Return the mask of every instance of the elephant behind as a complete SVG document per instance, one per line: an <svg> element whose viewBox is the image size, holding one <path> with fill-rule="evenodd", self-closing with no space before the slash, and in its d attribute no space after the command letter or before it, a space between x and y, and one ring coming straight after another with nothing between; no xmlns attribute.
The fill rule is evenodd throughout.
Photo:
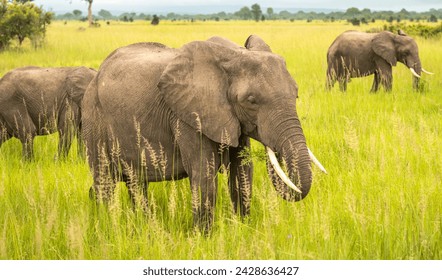
<svg viewBox="0 0 442 280"><path fill-rule="evenodd" d="M269 173L279 193L286 199L295 201L300 200L308 194L312 181L309 152L296 110L297 85L288 72L283 58L272 53L269 46L260 38L252 35L247 40L244 48L223 38L214 37L206 41L195 41L176 49L157 43L138 43L117 49L106 58L88 88L83 101L83 132L90 166L94 179L90 194L95 196L98 201L108 201L112 199L116 181L124 181L134 202L141 201L141 207L147 207L146 189L149 182L178 179L189 176L191 188L194 223L204 230L211 229L217 192L217 173L221 165L230 166L229 187L234 208L243 216L249 214L253 166L242 161L242 151L250 146L250 136L266 146L273 165ZM273 150L278 153L279 160L286 162L289 175L283 174Z"/></svg>
<svg viewBox="0 0 442 280"><path fill-rule="evenodd" d="M413 84L414 89L418 89L421 72L431 73L423 69L421 63L419 56L418 47L414 40L401 31L397 35L387 31L376 33L367 33L356 31L347 31L337 37L328 49L327 56L327 88L331 89L337 80L340 86L341 91L346 91L348 81L354 77L362 77L374 74L374 79L371 91L374 92L378 91L380 83L389 92L392 88L392 67L396 66L397 62L401 62L410 69L414 77Z"/></svg>
<svg viewBox="0 0 442 280"><path fill-rule="evenodd" d="M58 155L63 157L68 154L72 139L79 131L81 117L80 106L85 91L89 83L96 74L95 70L84 67L43 68L30 66L15 69L7 73L0 81L0 145L11 137L16 137L22 142L24 159L33 159L33 140L35 136L59 132ZM80 143L81 137L77 137Z"/></svg>

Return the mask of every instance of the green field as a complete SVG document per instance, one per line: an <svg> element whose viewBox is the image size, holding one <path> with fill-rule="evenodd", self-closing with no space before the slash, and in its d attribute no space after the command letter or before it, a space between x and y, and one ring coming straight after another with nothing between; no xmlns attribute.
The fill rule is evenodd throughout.
<svg viewBox="0 0 442 280"><path fill-rule="evenodd" d="M50 66L86 66L97 68L109 53L118 47L141 41L157 41L176 48L192 40L204 40L214 35L226 37L242 45L250 34L257 34L269 44L272 50L285 58L290 72L299 85L298 110L308 145L329 172L327 176L314 167L312 190L305 200L295 203L284 202L275 192L265 170L265 162L256 159L250 217L243 222L232 210L225 175L220 183L214 227L209 237L194 231L192 223L189 180L153 184L149 189L150 211L147 216L131 207L125 186L119 185L116 202L107 209L95 205L88 197L88 190L92 183L92 177L85 161L72 151L66 161L55 160L58 135L37 137L34 146L35 158L33 162L22 162L20 142L14 138L0 148L0 259L388 259L442 259L442 65L442 38L425 39L417 38L423 67L436 74L432 76L424 75L423 92L413 92L411 73L403 64L394 67L393 92L369 93L373 77L352 80L346 93L340 93L337 84L331 92L325 91L326 52L328 47L337 35L348 29L366 30L374 26L353 27L345 23L268 22L163 22L155 27L145 22L102 24L101 28L86 28L86 23L68 22L54 22L48 29L45 47L35 50L29 44L0 53L0 76L14 68L27 65ZM254 142L254 151L264 150L260 144Z"/></svg>

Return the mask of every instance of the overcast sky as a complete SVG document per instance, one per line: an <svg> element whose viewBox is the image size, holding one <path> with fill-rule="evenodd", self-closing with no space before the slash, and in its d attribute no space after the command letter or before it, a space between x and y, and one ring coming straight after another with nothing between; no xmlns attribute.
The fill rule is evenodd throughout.
<svg viewBox="0 0 442 280"><path fill-rule="evenodd" d="M364 8L368 8L372 10L389 10L398 11L403 8L412 11L427 11L432 8L438 9L442 9L442 0L332 0L328 1L324 0L157 0L153 1L145 0L94 0L93 7L94 12L103 9L111 11L120 11L135 12L154 13L177 12L186 7L199 7L204 8L204 11L211 10L215 12L227 11L225 12L237 11L236 7L249 6L257 2L264 11L269 7L276 9L310 8L319 9L345 9L351 7ZM51 10L57 12L64 11L71 11L75 9L86 11L88 5L82 0L35 0L36 5L42 6L47 10Z"/></svg>

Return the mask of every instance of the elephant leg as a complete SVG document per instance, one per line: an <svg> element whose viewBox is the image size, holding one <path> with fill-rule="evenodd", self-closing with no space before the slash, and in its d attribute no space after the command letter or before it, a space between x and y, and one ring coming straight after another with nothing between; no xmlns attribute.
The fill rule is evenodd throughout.
<svg viewBox="0 0 442 280"><path fill-rule="evenodd" d="M192 196L192 209L194 221L194 225L204 232L208 233L212 225L214 216L218 182L217 173L220 167L219 144L212 141L205 136L183 123L180 123L181 127L181 134L177 140L184 168L189 177L190 181Z"/></svg>
<svg viewBox="0 0 442 280"><path fill-rule="evenodd" d="M391 71L390 73L384 74L381 79L381 82L386 92L387 91L391 91L392 89L392 81L393 79Z"/></svg>
<svg viewBox="0 0 442 280"><path fill-rule="evenodd" d="M392 73L392 66L389 64L384 60L380 58L376 58L375 60L377 67L377 71L380 77L380 82L386 91L391 91L392 89L392 82L393 78Z"/></svg>
<svg viewBox="0 0 442 280"><path fill-rule="evenodd" d="M335 72L337 72L329 67L327 71L326 85L326 89L329 90L331 90L333 87L336 81L336 76Z"/></svg>
<svg viewBox="0 0 442 280"><path fill-rule="evenodd" d="M30 127L27 133L23 132L24 133L19 135L19 138L22 143L23 151L23 158L28 161L33 160L34 156L33 149L33 141L35 136L37 135L35 127Z"/></svg>
<svg viewBox="0 0 442 280"><path fill-rule="evenodd" d="M58 133L59 131L59 137L58 152L58 156L61 158L66 158L68 155L72 141L72 133L69 128L59 128Z"/></svg>
<svg viewBox="0 0 442 280"><path fill-rule="evenodd" d="M253 163L250 161L246 162L247 156L245 153L246 149L250 149L250 139L242 135L239 140L239 146L235 148L230 148L229 152L230 168L229 185L231 198L235 212L240 212L241 217L244 217L250 214L250 204L252 192L253 168Z"/></svg>
<svg viewBox="0 0 442 280"><path fill-rule="evenodd" d="M202 231L209 232L212 226L214 217L218 183L217 172L220 166L217 148L215 148L212 142L207 145L202 150L206 152L199 158L199 162L195 161L192 164L190 175L190 180L192 195L192 207L194 222Z"/></svg>
<svg viewBox="0 0 442 280"><path fill-rule="evenodd" d="M58 121L59 142L58 147L58 156L63 158L67 158L75 132L75 124L73 111L69 103L65 103L65 109L60 113Z"/></svg>
<svg viewBox="0 0 442 280"><path fill-rule="evenodd" d="M377 71L374 73L374 77L373 84L371 90L371 92L377 92L379 90L379 86L381 81L379 73Z"/></svg>
<svg viewBox="0 0 442 280"><path fill-rule="evenodd" d="M92 187L89 190L89 197L96 200L98 204L99 202L109 203L113 198L116 185L116 177L117 171L111 161L112 159L110 158L105 145L99 142L95 151L93 151L97 153L95 158L89 158L89 163L92 169L94 182Z"/></svg>
<svg viewBox="0 0 442 280"><path fill-rule="evenodd" d="M203 232L209 232L211 227L212 227L215 210L218 180L217 176L217 169L215 164L215 160L217 151L216 150L207 158L202 159L202 164L198 164L192 169L190 177L192 196L192 207L194 222Z"/></svg>
<svg viewBox="0 0 442 280"><path fill-rule="evenodd" d="M84 159L85 157L86 152L85 151L85 145L83 137L81 128L81 124L80 123L76 129L75 128L76 133L77 145L77 154L78 158Z"/></svg>
<svg viewBox="0 0 442 280"><path fill-rule="evenodd" d="M23 159L28 161L33 159L34 156L33 151L33 142L34 138L37 134L37 129L34 124L32 120L25 109L21 108L9 114L6 112L3 117L5 122L9 124L12 132L10 136L15 136L21 141L22 145L22 155Z"/></svg>
<svg viewBox="0 0 442 280"><path fill-rule="evenodd" d="M1 147L3 143L7 141L11 136L10 133L9 133L5 123L0 116L0 147Z"/></svg>
<svg viewBox="0 0 442 280"><path fill-rule="evenodd" d="M134 171L133 167L130 167L131 171L127 172L131 175L127 175L123 173L122 180L125 182L128 189L129 196L132 202L132 205L135 211L137 207L141 209L147 214L148 208L148 197L147 193L148 187L148 181L141 176L140 176ZM128 171L129 167L127 164L123 163L123 170Z"/></svg>
<svg viewBox="0 0 442 280"><path fill-rule="evenodd" d="M77 141L77 154L78 158L84 159L85 158L86 150L84 141L82 133L82 125L81 120L82 118L81 113L81 109L74 103L72 103L73 117L73 126L74 136L76 137Z"/></svg>
<svg viewBox="0 0 442 280"><path fill-rule="evenodd" d="M339 79L339 83L340 91L345 92L346 92L347 88L348 79L345 75L344 77L340 77Z"/></svg>
<svg viewBox="0 0 442 280"><path fill-rule="evenodd" d="M134 206L139 205L140 205L142 210L147 213L148 208L148 189L149 185L148 181L145 180L139 184L134 192L129 191L129 194L131 198L131 200Z"/></svg>

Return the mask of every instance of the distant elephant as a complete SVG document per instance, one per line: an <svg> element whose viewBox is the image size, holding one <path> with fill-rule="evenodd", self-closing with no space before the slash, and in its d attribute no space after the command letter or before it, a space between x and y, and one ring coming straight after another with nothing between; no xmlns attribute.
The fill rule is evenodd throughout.
<svg viewBox="0 0 442 280"><path fill-rule="evenodd" d="M68 154L72 139L79 131L81 116L80 108L82 99L87 86L95 75L97 71L84 67L43 68L30 66L15 69L5 74L0 81L0 145L11 137L16 137L22 142L24 159L33 159L33 140L35 136L59 132L58 154L63 157Z"/></svg>
<svg viewBox="0 0 442 280"><path fill-rule="evenodd" d="M214 37L206 41L193 41L176 50L157 43L139 43L120 48L109 55L102 64L97 75L90 84L83 100L82 128L90 167L93 174L94 184L89 193L99 201L110 202L117 181L125 181L131 198L142 207L147 207L146 193L148 182L178 179L190 177L194 223L205 231L209 230L212 223L217 192L217 173L221 165L230 167L229 184L233 206L243 216L249 213L252 178L252 165L243 160L244 150L250 146L249 137L254 138L265 145L270 154L272 163L272 176L282 176L272 179L285 199L300 200L308 194L312 181L309 152L296 110L297 84L288 72L283 58L272 53L268 45L259 37L252 35L246 40L246 49L221 37ZM292 181L282 172L273 150L278 152L279 159L284 158ZM285 182L292 187L282 186L280 182Z"/></svg>
<svg viewBox="0 0 442 280"><path fill-rule="evenodd" d="M328 49L327 56L327 88L331 89L337 80L340 86L341 91L346 91L348 81L353 77L361 77L374 74L374 81L371 90L373 92L377 92L381 83L387 92L392 89L392 66L396 66L397 62L401 62L408 67L414 76L413 85L414 89L418 89L421 72L431 73L422 68L418 52L418 46L414 40L401 31L396 35L390 32L386 31L378 33L367 33L355 31L347 31L337 37Z"/></svg>

